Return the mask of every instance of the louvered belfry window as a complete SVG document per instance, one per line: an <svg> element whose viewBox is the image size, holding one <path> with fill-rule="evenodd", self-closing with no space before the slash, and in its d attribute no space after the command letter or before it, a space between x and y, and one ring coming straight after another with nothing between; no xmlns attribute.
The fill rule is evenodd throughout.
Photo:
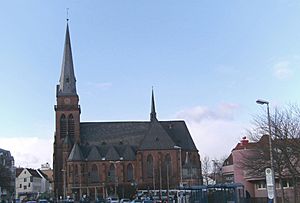
<svg viewBox="0 0 300 203"><path fill-rule="evenodd" d="M65 138L67 133L67 122L66 118L64 114L62 114L60 118L60 136L61 138Z"/></svg>
<svg viewBox="0 0 300 203"><path fill-rule="evenodd" d="M75 131L75 129L74 118L72 114L71 113L68 117L68 134L70 137L74 137Z"/></svg>

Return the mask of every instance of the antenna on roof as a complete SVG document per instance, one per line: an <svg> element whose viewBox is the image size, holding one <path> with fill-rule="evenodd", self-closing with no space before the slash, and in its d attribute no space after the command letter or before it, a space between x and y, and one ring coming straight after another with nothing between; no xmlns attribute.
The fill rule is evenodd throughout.
<svg viewBox="0 0 300 203"><path fill-rule="evenodd" d="M69 20L69 8L66 8L66 19L68 23Z"/></svg>

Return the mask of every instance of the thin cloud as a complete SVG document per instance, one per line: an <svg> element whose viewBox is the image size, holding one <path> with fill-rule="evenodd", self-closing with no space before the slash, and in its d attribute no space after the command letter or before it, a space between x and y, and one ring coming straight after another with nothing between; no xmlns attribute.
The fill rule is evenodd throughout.
<svg viewBox="0 0 300 203"><path fill-rule="evenodd" d="M214 108L210 108L206 106L198 106L183 110L177 113L176 117L180 119L184 119L186 122L190 132L197 147L201 156L207 155L211 157L221 157L229 155L233 147L239 142L240 138L244 136L246 126L235 118L235 114L239 109L239 105L227 103L223 103Z"/></svg>
<svg viewBox="0 0 300 203"><path fill-rule="evenodd" d="M52 164L53 144L53 139L44 139L36 137L21 137L5 138L1 138L0 136L0 148L7 150L9 150L14 158L15 162L15 166L19 167L40 168L42 163L43 164L47 162L51 164Z"/></svg>
<svg viewBox="0 0 300 203"><path fill-rule="evenodd" d="M96 83L89 82L88 85L93 87L97 89L104 90L110 89L112 87L112 83L108 82Z"/></svg>
<svg viewBox="0 0 300 203"><path fill-rule="evenodd" d="M235 104L225 103L221 103L218 107L214 108L213 109L205 106L198 106L190 108L185 109L181 111L176 114L176 118L180 118L188 120L194 122L200 122L204 120L231 120L234 118L234 114L235 110L239 108L239 106Z"/></svg>
<svg viewBox="0 0 300 203"><path fill-rule="evenodd" d="M274 74L277 78L281 80L290 78L291 77L293 72L291 67L291 63L288 61L281 61L277 63L276 63L273 68L274 70Z"/></svg>

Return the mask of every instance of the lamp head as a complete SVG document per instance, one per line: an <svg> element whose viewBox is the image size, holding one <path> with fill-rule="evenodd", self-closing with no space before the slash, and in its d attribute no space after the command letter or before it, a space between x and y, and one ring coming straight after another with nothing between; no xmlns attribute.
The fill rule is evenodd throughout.
<svg viewBox="0 0 300 203"><path fill-rule="evenodd" d="M268 106L269 102L264 100L259 99L255 101L257 102L255 103L262 105L267 104Z"/></svg>

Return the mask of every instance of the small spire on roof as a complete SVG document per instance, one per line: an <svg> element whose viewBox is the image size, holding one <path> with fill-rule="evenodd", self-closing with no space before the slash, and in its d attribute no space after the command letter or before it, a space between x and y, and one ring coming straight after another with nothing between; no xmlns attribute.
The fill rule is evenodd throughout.
<svg viewBox="0 0 300 203"><path fill-rule="evenodd" d="M154 98L154 94L153 85L152 88L152 93L151 106L150 121L152 121L157 120L156 116L155 103Z"/></svg>

